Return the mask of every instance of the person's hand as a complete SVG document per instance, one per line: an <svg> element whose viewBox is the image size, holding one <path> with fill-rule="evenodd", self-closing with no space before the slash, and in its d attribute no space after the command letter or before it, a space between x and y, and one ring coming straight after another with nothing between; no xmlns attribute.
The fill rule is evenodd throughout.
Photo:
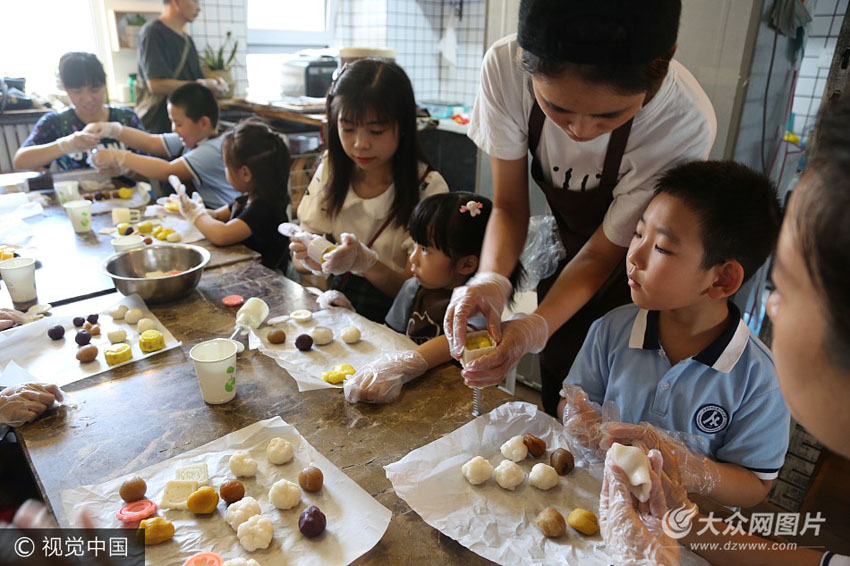
<svg viewBox="0 0 850 566"><path fill-rule="evenodd" d="M327 290L317 297L317 302L320 308L325 309L332 307L338 307L347 309L352 311L356 311L352 304L343 293L337 290Z"/></svg>
<svg viewBox="0 0 850 566"><path fill-rule="evenodd" d="M642 504L638 503L629 490L629 480L624 471L614 464L610 456L606 456L599 508L600 530L608 553L618 566L676 566L680 564L680 551L678 543L663 532L662 523L667 507L659 475L663 464L661 454L654 450L649 453L651 468L650 475L652 486L648 501ZM689 511L692 517L697 512L694 508Z"/></svg>
<svg viewBox="0 0 850 566"><path fill-rule="evenodd" d="M52 406L55 401L62 401L64 396L61 390L54 384L34 383L26 383L20 385L7 387L0 392L0 424L5 424L10 426L17 427L33 420Z"/></svg>
<svg viewBox="0 0 850 566"><path fill-rule="evenodd" d="M352 376L345 380L343 389L346 400L351 403L361 402L378 403L386 403L392 401L398 397L404 384L428 371L428 365L423 356L416 351L412 350L387 354L361 368Z"/></svg>
<svg viewBox="0 0 850 566"><path fill-rule="evenodd" d="M64 137L57 139L56 142L61 152L66 155L86 151L96 146L99 140L99 137L84 130L72 133Z"/></svg>
<svg viewBox="0 0 850 566"><path fill-rule="evenodd" d="M185 189L181 192L178 192L177 199L180 213L190 224L194 225L198 218L204 215L209 214L200 195L196 192L190 197L186 194Z"/></svg>
<svg viewBox="0 0 850 566"><path fill-rule="evenodd" d="M290 239L289 249L292 255L293 259L300 261L305 268L315 275L324 275L321 265L308 256L308 249L312 240L320 238L320 236L304 231L297 231L288 236Z"/></svg>
<svg viewBox="0 0 850 566"><path fill-rule="evenodd" d="M682 498L678 485L687 492L709 495L718 484L720 473L717 463L703 455L692 451L688 444L699 447L704 450L705 439L696 435L681 433L669 433L644 422L638 425L618 422L609 422L601 426L602 438L600 442L601 448L607 450L615 442L626 445L638 446L647 451L655 449L663 455L665 481L671 496L678 500Z"/></svg>
<svg viewBox="0 0 850 566"><path fill-rule="evenodd" d="M470 317L477 313L481 313L486 319L489 333L497 343L501 342L501 317L511 291L513 287L507 277L492 272L477 273L464 286L456 287L453 291L452 296L444 317L444 332L448 340L452 358L461 359L466 342L467 324Z"/></svg>
<svg viewBox="0 0 850 566"><path fill-rule="evenodd" d="M598 404L591 402L586 393L581 387L576 385L567 384L562 387L560 396L565 399L562 422L568 434L585 448L594 451L598 449L601 437L600 426L604 421Z"/></svg>
<svg viewBox="0 0 850 566"><path fill-rule="evenodd" d="M220 77L214 78L200 78L195 81L211 90L215 94L222 94L228 91L229 85Z"/></svg>
<svg viewBox="0 0 850 566"><path fill-rule="evenodd" d="M548 338L548 324L544 318L536 314L515 314L502 325L501 340L497 345L495 350L471 361L462 372L466 385L472 387L484 387L500 383L525 353L536 353L541 351L544 347Z"/></svg>
<svg viewBox="0 0 850 566"><path fill-rule="evenodd" d="M114 148L101 148L91 156L92 164L99 170L104 170L113 169L123 172L127 170L123 166L126 158L129 152L127 150Z"/></svg>
<svg viewBox="0 0 850 566"><path fill-rule="evenodd" d="M361 242L356 235L349 233L341 233L341 242L334 250L326 254L322 263L322 271L326 274L339 275L349 272L360 275L369 270L378 260L378 254Z"/></svg>
<svg viewBox="0 0 850 566"><path fill-rule="evenodd" d="M119 122L94 122L86 125L83 132L94 135L99 139L104 138L118 139L123 130L123 125Z"/></svg>

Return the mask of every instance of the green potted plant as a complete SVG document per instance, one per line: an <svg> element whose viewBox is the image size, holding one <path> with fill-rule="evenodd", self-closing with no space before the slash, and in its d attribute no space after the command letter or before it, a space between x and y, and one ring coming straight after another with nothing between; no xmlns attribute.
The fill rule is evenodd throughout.
<svg viewBox="0 0 850 566"><path fill-rule="evenodd" d="M234 62L238 47L238 40L232 40L232 32L228 31L225 36L225 40L218 50L209 45L205 46L203 57L202 56L205 77L210 78L223 78L228 85L228 91L219 95L222 98L232 98L234 91L234 81L231 70Z"/></svg>
<svg viewBox="0 0 850 566"><path fill-rule="evenodd" d="M134 14L130 14L125 18L124 36L126 47L135 49L138 44L138 39L142 26L144 26L147 21L141 14L138 13Z"/></svg>

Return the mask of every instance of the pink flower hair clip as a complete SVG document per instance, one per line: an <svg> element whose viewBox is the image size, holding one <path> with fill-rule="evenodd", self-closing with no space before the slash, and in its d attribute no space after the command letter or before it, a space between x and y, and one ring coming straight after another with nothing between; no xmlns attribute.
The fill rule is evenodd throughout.
<svg viewBox="0 0 850 566"><path fill-rule="evenodd" d="M474 217L480 214L483 208L482 203L475 201L469 201L464 205L462 205L459 209L461 213L469 212L470 216Z"/></svg>

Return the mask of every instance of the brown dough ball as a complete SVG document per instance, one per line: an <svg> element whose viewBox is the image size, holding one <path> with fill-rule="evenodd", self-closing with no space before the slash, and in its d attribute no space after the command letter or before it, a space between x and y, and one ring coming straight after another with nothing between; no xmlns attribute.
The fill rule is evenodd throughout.
<svg viewBox="0 0 850 566"><path fill-rule="evenodd" d="M536 517L535 522L545 536L551 538L556 538L562 536L566 531L566 523L565 519L561 513L551 507L547 507Z"/></svg>
<svg viewBox="0 0 850 566"><path fill-rule="evenodd" d="M244 485L238 480L228 480L221 484L219 491L221 498L228 504L230 504L240 500L244 497L245 492Z"/></svg>
<svg viewBox="0 0 850 566"><path fill-rule="evenodd" d="M90 334L93 336L98 336L101 334L101 330L99 325L95 323L89 330Z"/></svg>
<svg viewBox="0 0 850 566"><path fill-rule="evenodd" d="M122 484L119 490L119 495L124 501L128 503L142 499L145 495L147 487L145 482L140 476L136 476L122 483Z"/></svg>
<svg viewBox="0 0 850 566"><path fill-rule="evenodd" d="M280 344L285 342L286 336L285 332L280 329L275 329L268 333L267 338L270 343L275 344Z"/></svg>
<svg viewBox="0 0 850 566"><path fill-rule="evenodd" d="M98 354L98 350L96 346L92 345L88 345L79 349L75 357L82 363L86 363L94 361Z"/></svg>
<svg viewBox="0 0 850 566"><path fill-rule="evenodd" d="M301 488L308 492L317 492L323 487L323 474L319 468L312 466L308 466L299 473L298 481Z"/></svg>
<svg viewBox="0 0 850 566"><path fill-rule="evenodd" d="M311 349L313 344L313 340L311 336L306 334L300 334L296 339L295 343L295 347L301 351L306 351Z"/></svg>
<svg viewBox="0 0 850 566"><path fill-rule="evenodd" d="M531 434L525 434L523 437L523 442L526 446L530 455L535 458L539 457L546 453L546 443L541 439Z"/></svg>
<svg viewBox="0 0 850 566"><path fill-rule="evenodd" d="M562 448L557 448L552 454L550 458L550 464L556 471L560 475L564 475L570 472L575 467L574 457L572 453Z"/></svg>
<svg viewBox="0 0 850 566"><path fill-rule="evenodd" d="M83 328L86 330L91 330L91 329L93 326L91 322L86 321L83 325Z"/></svg>

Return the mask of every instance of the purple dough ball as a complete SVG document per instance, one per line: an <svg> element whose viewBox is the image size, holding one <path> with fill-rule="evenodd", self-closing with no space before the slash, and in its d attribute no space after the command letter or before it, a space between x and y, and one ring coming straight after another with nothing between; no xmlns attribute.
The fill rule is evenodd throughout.
<svg viewBox="0 0 850 566"><path fill-rule="evenodd" d="M89 331L85 330L81 330L77 332L75 338L75 342L80 346L86 345L90 342L92 337Z"/></svg>
<svg viewBox="0 0 850 566"><path fill-rule="evenodd" d="M91 314L87 316L87 321L91 323L91 324L95 324L97 323L99 318L99 314Z"/></svg>
<svg viewBox="0 0 850 566"><path fill-rule="evenodd" d="M84 317L74 317L73 322L74 326L78 327L82 327L83 325L86 321Z"/></svg>
<svg viewBox="0 0 850 566"><path fill-rule="evenodd" d="M302 512L299 518L298 524L300 532L305 536L309 538L317 537L325 531L326 525L326 517L317 506L310 506Z"/></svg>
<svg viewBox="0 0 850 566"><path fill-rule="evenodd" d="M311 336L306 334L301 334L296 338L295 343L296 348L302 351L306 351L311 349L313 344L313 340Z"/></svg>
<svg viewBox="0 0 850 566"><path fill-rule="evenodd" d="M65 329L62 325L55 325L49 329L47 333L49 337L53 340L59 340L64 337Z"/></svg>

